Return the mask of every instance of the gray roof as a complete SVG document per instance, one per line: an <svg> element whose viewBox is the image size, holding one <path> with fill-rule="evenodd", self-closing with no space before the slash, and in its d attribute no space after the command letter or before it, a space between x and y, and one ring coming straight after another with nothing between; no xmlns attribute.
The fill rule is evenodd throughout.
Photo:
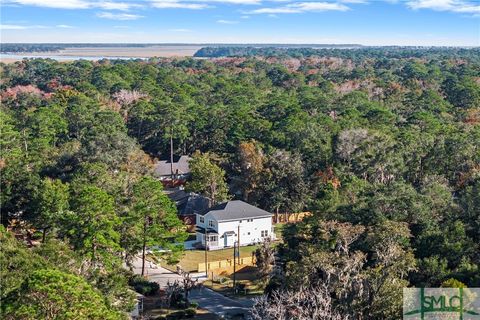
<svg viewBox="0 0 480 320"><path fill-rule="evenodd" d="M187 192L181 189L176 189L172 190L165 190L165 192L171 200L173 200L177 204L178 213L182 215L186 215L198 213L203 212L208 209L210 203L209 199L201 195L191 192Z"/></svg>
<svg viewBox="0 0 480 320"><path fill-rule="evenodd" d="M234 200L223 203L214 206L201 214L204 215L209 213L218 221L223 221L244 219L266 217L270 217L273 215L266 211L251 205L247 203L240 200Z"/></svg>
<svg viewBox="0 0 480 320"><path fill-rule="evenodd" d="M173 174L186 174L190 173L190 169L188 163L191 158L184 155L179 157L175 157L173 163ZM170 159L166 160L159 160L155 165L154 171L156 176L167 176L171 175L171 163Z"/></svg>

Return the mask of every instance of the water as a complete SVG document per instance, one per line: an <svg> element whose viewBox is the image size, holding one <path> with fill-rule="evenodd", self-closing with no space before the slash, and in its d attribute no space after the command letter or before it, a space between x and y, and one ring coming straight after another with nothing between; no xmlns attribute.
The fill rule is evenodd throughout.
<svg viewBox="0 0 480 320"><path fill-rule="evenodd" d="M80 56L64 56L56 54L48 55L50 54L6 54L2 53L0 56L0 61L8 60L6 61L29 59L39 58L46 59L53 59L59 61L70 61L83 59L84 60L95 61L105 59L109 59L114 60L118 59L123 60L136 60L134 59L148 60L148 57L136 57L114 56L88 56L84 55Z"/></svg>

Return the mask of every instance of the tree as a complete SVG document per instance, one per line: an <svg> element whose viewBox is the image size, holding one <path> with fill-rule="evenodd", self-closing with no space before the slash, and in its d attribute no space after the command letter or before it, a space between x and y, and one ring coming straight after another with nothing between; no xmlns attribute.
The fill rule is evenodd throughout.
<svg viewBox="0 0 480 320"><path fill-rule="evenodd" d="M119 243L120 236L116 229L118 228L120 221L114 210L114 203L113 198L104 191L97 187L87 185L82 188L78 195L73 201L72 208L73 212L66 216L64 234L68 236L75 249L85 254L89 259L90 265L94 268L110 268L117 263L117 254L120 248Z"/></svg>
<svg viewBox="0 0 480 320"><path fill-rule="evenodd" d="M35 271L29 276L25 280L21 287L16 291L11 293L4 303L2 303L2 310L6 319L23 319L27 320L42 319L120 319L127 319L126 314L122 314L117 311L113 310L107 305L99 292L93 288L83 279L77 276L56 270L52 269L44 269Z"/></svg>
<svg viewBox="0 0 480 320"><path fill-rule="evenodd" d="M257 188L260 182L261 173L264 167L265 158L262 151L258 145L254 140L250 142L243 142L239 144L238 150L238 154L240 171L242 182L243 196L244 200L248 202L248 198L250 193Z"/></svg>
<svg viewBox="0 0 480 320"><path fill-rule="evenodd" d="M287 320L291 319L302 320L309 320L313 319L320 320L346 320L350 319L349 315L341 312L335 308L334 303L326 286L315 286L311 287L302 287L298 289L280 292L276 291L270 296L263 295L255 299L251 312L253 320Z"/></svg>
<svg viewBox="0 0 480 320"><path fill-rule="evenodd" d="M271 272L274 266L275 262L275 249L272 245L272 240L269 238L262 242L259 248L255 249L255 262L261 276L264 277L268 276Z"/></svg>
<svg viewBox="0 0 480 320"><path fill-rule="evenodd" d="M403 172L403 159L394 154L399 152L395 147L395 143L391 136L378 132L371 132L366 129L353 129L340 132L335 149L336 149L336 154L340 161L346 164L347 170L351 170L355 174L363 178L373 182L379 182L385 184L394 180Z"/></svg>
<svg viewBox="0 0 480 320"><path fill-rule="evenodd" d="M186 188L191 191L197 192L210 199L210 203L211 205L225 201L228 199L228 187L225 180L225 171L211 161L211 157L208 153L204 154L197 152L193 156L189 163L192 179L191 177L191 182L187 183Z"/></svg>
<svg viewBox="0 0 480 320"><path fill-rule="evenodd" d="M58 226L69 207L69 188L68 184L64 184L58 179L54 180L47 178L42 181L42 185L39 190L38 201L38 206L39 214L36 220L36 225L43 229L43 242L45 242L45 238L48 230L54 226Z"/></svg>
<svg viewBox="0 0 480 320"><path fill-rule="evenodd" d="M398 316L401 310L400 299L403 287L408 285L407 277L408 273L414 270L415 262L413 254L409 244L410 233L406 224L402 223L386 221L376 226L369 228L359 225L355 225L333 221L323 221L313 216L300 225L298 230L293 236L297 240L286 238L287 247L284 255L287 259L286 272L284 281L287 289L294 290L304 290L308 287L325 286L339 311L351 315L354 319L387 318L394 318ZM366 262L370 254L371 258Z"/></svg>
<svg viewBox="0 0 480 320"><path fill-rule="evenodd" d="M0 225L0 261L3 261L0 264L0 298L3 302L8 295L19 288L26 276L27 276L33 271L38 269L47 267L48 265L44 260L33 254L28 250L26 246L15 239L12 233L6 231L4 227Z"/></svg>
<svg viewBox="0 0 480 320"><path fill-rule="evenodd" d="M142 254L142 276L144 275L145 269L145 261L146 247L152 245L157 246L174 254L178 253L183 248L183 244L179 245L176 243L180 243L186 239L183 224L177 217L175 204L163 193L163 188L161 182L150 177L144 177L138 183L134 185L131 206L131 212L127 218L127 223L131 224L136 231L137 242ZM134 244L133 249L138 248Z"/></svg>
<svg viewBox="0 0 480 320"><path fill-rule="evenodd" d="M309 200L310 196L304 173L304 166L299 156L284 150L277 150L268 156L268 159L265 165L265 169L261 178L261 185L258 190L260 194L255 197L262 199L259 201L262 206L278 213L279 211L286 212L297 212L304 209Z"/></svg>

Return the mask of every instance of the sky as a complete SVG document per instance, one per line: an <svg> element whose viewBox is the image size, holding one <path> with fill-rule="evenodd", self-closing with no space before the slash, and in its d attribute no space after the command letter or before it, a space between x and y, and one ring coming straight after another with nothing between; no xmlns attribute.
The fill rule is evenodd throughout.
<svg viewBox="0 0 480 320"><path fill-rule="evenodd" d="M1 42L102 43L296 43L386 45L456 46L480 46L480 0L140 0L106 1L82 0L0 0L1 10L0 30Z"/></svg>

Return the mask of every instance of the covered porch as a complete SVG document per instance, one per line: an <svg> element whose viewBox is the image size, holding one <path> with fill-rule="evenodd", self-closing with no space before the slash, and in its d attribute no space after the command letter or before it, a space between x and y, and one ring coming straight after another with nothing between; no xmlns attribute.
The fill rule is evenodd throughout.
<svg viewBox="0 0 480 320"><path fill-rule="evenodd" d="M209 249L213 248L214 249L219 247L219 235L217 231L213 229L209 228L206 229L202 227L198 226L196 228L196 238L198 242L200 242L203 247Z"/></svg>

